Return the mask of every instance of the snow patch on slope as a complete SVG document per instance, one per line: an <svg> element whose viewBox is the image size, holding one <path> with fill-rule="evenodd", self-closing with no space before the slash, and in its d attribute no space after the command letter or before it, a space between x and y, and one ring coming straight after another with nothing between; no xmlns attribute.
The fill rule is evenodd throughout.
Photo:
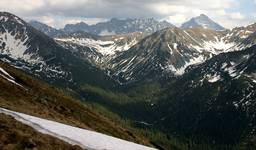
<svg viewBox="0 0 256 150"><path fill-rule="evenodd" d="M28 59L26 60L30 59L30 55L26 54L25 55L25 51L30 47L27 45L28 37L26 33L24 33L25 37L26 38L22 39L18 38L19 34L13 32L9 32L9 31L5 29L5 31L1 33L0 34L0 45L1 53L4 54L10 55L11 57L15 59L21 58Z"/></svg>
<svg viewBox="0 0 256 150"><path fill-rule="evenodd" d="M205 42L204 41L203 48L207 50L213 54L216 55L222 53L227 52L226 50L230 49L231 47L235 46L235 43L226 43L223 39L223 38L220 39L216 38L216 41L209 41Z"/></svg>
<svg viewBox="0 0 256 150"><path fill-rule="evenodd" d="M0 16L0 20L1 22L5 22L10 18L5 16L4 16Z"/></svg>
<svg viewBox="0 0 256 150"><path fill-rule="evenodd" d="M194 48L195 49L200 53L205 52L209 52L214 55L217 55L221 53L225 53L231 51L231 48L235 46L236 44L237 43L229 42L224 41L224 38L215 37L215 39L213 40L207 41L203 41L203 43L198 43L198 45L192 45L191 43L190 48Z"/></svg>
<svg viewBox="0 0 256 150"><path fill-rule="evenodd" d="M1 113L12 116L13 117L18 121L19 121L29 126L42 133L47 134L48 134L55 137L67 142L73 145L78 145L85 149L96 150L155 150L155 149L123 140L113 137L109 136L99 133L67 125L52 121L28 115L21 113L16 112L1 108L0 109L0 113Z"/></svg>
<svg viewBox="0 0 256 150"><path fill-rule="evenodd" d="M15 31L17 30L9 31L3 26L4 31L0 33L0 53L1 55L5 55L15 60L22 60L29 64L26 65L32 66L36 66L36 65L40 66L40 69L36 70L36 72L42 72L40 71L48 72L46 75L49 77L58 77L65 76L66 74L60 67L53 65L54 66L49 66L45 63L50 60L45 60L37 55L37 51L39 51L39 47L37 47L34 51L33 49L33 53L28 53L27 51L30 47L29 42L29 38L25 28L23 33L17 32ZM14 18L18 21L19 20L21 24L23 22L18 18ZM52 59L56 59L54 58L49 58ZM29 68L31 67L25 66ZM6 62L10 63L7 61L6 61ZM3 60L4 61L7 59ZM25 68L20 68L23 69Z"/></svg>
<svg viewBox="0 0 256 150"><path fill-rule="evenodd" d="M16 60L21 59L32 64L36 64L43 63L42 58L35 56L35 54L26 52L30 47L29 42L29 38L25 29L23 33L15 32L15 30L13 31L8 31L3 25L4 31L2 32L0 32L0 54L9 56L9 57L14 59ZM38 47L37 49L34 51L38 51ZM19 20L18 17L17 20ZM22 23L21 21L20 23Z"/></svg>
<svg viewBox="0 0 256 150"><path fill-rule="evenodd" d="M135 40L131 41L133 42L126 43L122 45L118 45L115 41L107 41L97 40L86 38L75 38L71 37L73 38L56 38L57 41L66 42L76 44L82 46L84 46L95 49L100 53L106 56L107 55L113 55L117 53L118 52L125 51L129 49L131 47L137 43L137 41Z"/></svg>
<svg viewBox="0 0 256 150"><path fill-rule="evenodd" d="M219 81L221 79L220 75L214 74L213 76L211 75L207 75L206 77L208 80L208 82L213 83Z"/></svg>
<svg viewBox="0 0 256 150"><path fill-rule="evenodd" d="M188 61L181 67L179 68L175 68L172 64L168 65L167 64L167 69L171 71L176 75L179 76L184 74L187 67L190 67L188 66L199 64L205 61L205 59L202 55L198 56L200 57L192 58Z"/></svg>

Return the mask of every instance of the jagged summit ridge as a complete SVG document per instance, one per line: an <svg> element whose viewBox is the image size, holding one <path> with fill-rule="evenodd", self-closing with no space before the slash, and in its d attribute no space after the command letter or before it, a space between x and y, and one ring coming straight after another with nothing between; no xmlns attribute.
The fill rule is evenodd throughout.
<svg viewBox="0 0 256 150"><path fill-rule="evenodd" d="M82 22L77 24L68 24L64 27L64 31L68 32L83 31L98 35L108 35L125 34L135 32L143 32L146 34L150 34L152 33L168 27L173 27L174 25L165 21L158 21L152 18L138 19L121 19L113 18L110 20L105 22L101 22L94 25L86 25L88 24Z"/></svg>

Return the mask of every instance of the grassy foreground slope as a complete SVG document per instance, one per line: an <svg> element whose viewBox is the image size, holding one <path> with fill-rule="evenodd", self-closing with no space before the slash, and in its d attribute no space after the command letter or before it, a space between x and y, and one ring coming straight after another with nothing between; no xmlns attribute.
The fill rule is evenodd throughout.
<svg viewBox="0 0 256 150"><path fill-rule="evenodd" d="M6 108L12 110L39 117L52 120L63 123L78 127L84 128L92 130L113 136L137 143L147 145L151 145L147 139L141 136L138 136L131 131L128 130L111 121L107 118L100 115L89 107L75 100L70 97L65 95L62 91L39 81L10 66L6 63L0 62L0 67L7 71L11 76L15 78L15 81L23 86L23 87L18 86L10 82L4 78L0 76L0 107Z"/></svg>

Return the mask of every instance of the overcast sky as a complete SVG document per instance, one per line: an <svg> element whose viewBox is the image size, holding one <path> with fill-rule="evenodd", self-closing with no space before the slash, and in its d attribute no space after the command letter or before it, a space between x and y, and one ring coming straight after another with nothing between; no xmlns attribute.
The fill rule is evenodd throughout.
<svg viewBox="0 0 256 150"><path fill-rule="evenodd" d="M192 17L202 14L202 13L207 15L215 21L227 28L231 28L237 26L242 26L247 25L256 21L256 0L0 0L0 11L7 11L15 14L27 20L37 20L57 28L61 28L68 23L75 23L83 21L89 24L94 24L101 21L105 21L113 17L118 18L155 18L159 20L166 20L178 26Z"/></svg>

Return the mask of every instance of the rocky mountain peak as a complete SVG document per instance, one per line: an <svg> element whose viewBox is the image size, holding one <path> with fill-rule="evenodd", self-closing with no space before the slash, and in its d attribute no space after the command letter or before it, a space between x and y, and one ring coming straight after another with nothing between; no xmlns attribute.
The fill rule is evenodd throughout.
<svg viewBox="0 0 256 150"><path fill-rule="evenodd" d="M181 27L182 29L186 29L190 28L199 27L210 29L218 31L225 30L225 28L220 25L219 24L215 22L207 16L204 14L199 15L201 16L194 17L192 18L188 21L182 24Z"/></svg>

